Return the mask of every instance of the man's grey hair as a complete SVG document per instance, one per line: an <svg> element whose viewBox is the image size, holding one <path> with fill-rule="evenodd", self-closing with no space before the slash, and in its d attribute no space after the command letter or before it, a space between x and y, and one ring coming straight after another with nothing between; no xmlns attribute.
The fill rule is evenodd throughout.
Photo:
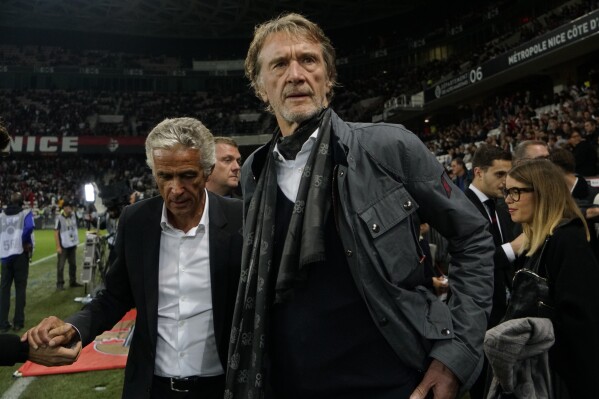
<svg viewBox="0 0 599 399"><path fill-rule="evenodd" d="M527 152L529 147L535 145L548 147L546 142L538 140L526 140L519 143L514 150L513 157L513 164L515 165L522 161L527 159Z"/></svg>
<svg viewBox="0 0 599 399"><path fill-rule="evenodd" d="M184 117L178 118L166 119L155 126L149 134L145 143L146 157L146 161L149 167L154 171L153 151L159 149L175 149L180 147L200 150L200 165L203 170L206 177L210 174L215 163L215 154L214 139L212 133L199 120L192 118Z"/></svg>

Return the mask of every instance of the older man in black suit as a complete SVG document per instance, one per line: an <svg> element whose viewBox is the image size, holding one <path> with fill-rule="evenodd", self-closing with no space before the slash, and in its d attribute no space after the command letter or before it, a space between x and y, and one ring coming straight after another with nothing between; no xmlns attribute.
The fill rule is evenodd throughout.
<svg viewBox="0 0 599 399"><path fill-rule="evenodd" d="M146 141L147 163L151 168L161 196L138 202L124 209L119 222L116 246L116 259L109 269L105 287L90 304L64 322L54 317L47 318L23 335L32 347L73 345L71 358L54 359L50 357L41 363L52 365L74 362L83 346L92 341L96 335L111 327L131 308L137 308L136 323L126 368L123 398L222 398L232 315L240 271L242 212L241 201L217 196L206 191L205 184L215 162L213 137L206 127L191 117L164 120L151 131Z"/></svg>

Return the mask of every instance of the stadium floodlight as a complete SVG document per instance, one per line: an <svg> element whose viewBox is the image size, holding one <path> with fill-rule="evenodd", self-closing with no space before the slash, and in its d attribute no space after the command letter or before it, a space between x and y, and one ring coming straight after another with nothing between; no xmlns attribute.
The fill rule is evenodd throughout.
<svg viewBox="0 0 599 399"><path fill-rule="evenodd" d="M86 202L90 202L91 203L95 202L95 192L94 185L91 183L86 183L84 186L85 200Z"/></svg>

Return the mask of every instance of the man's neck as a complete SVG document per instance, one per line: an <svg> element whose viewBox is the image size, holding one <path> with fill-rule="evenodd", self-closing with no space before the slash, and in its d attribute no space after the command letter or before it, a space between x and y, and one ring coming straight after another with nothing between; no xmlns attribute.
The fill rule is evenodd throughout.
<svg viewBox="0 0 599 399"><path fill-rule="evenodd" d="M233 189L227 186L222 186L214 184L210 184L210 182L206 182L206 189L211 192L218 195L223 196L231 196Z"/></svg>
<svg viewBox="0 0 599 399"><path fill-rule="evenodd" d="M570 191L571 193L577 181L577 178L575 174L569 173L567 174L565 174L565 180Z"/></svg>

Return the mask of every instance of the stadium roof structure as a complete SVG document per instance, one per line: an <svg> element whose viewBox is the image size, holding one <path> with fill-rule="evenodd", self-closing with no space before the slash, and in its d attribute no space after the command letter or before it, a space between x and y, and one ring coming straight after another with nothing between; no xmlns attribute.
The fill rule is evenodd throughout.
<svg viewBox="0 0 599 399"><path fill-rule="evenodd" d="M152 37L201 39L222 38L240 38L250 36L255 24L266 20L286 11L300 12L319 23L326 29L342 28L370 22L411 11L420 3L412 0L251 0L34 0L1 0L0 5L0 27L61 30L96 33L106 33Z"/></svg>

